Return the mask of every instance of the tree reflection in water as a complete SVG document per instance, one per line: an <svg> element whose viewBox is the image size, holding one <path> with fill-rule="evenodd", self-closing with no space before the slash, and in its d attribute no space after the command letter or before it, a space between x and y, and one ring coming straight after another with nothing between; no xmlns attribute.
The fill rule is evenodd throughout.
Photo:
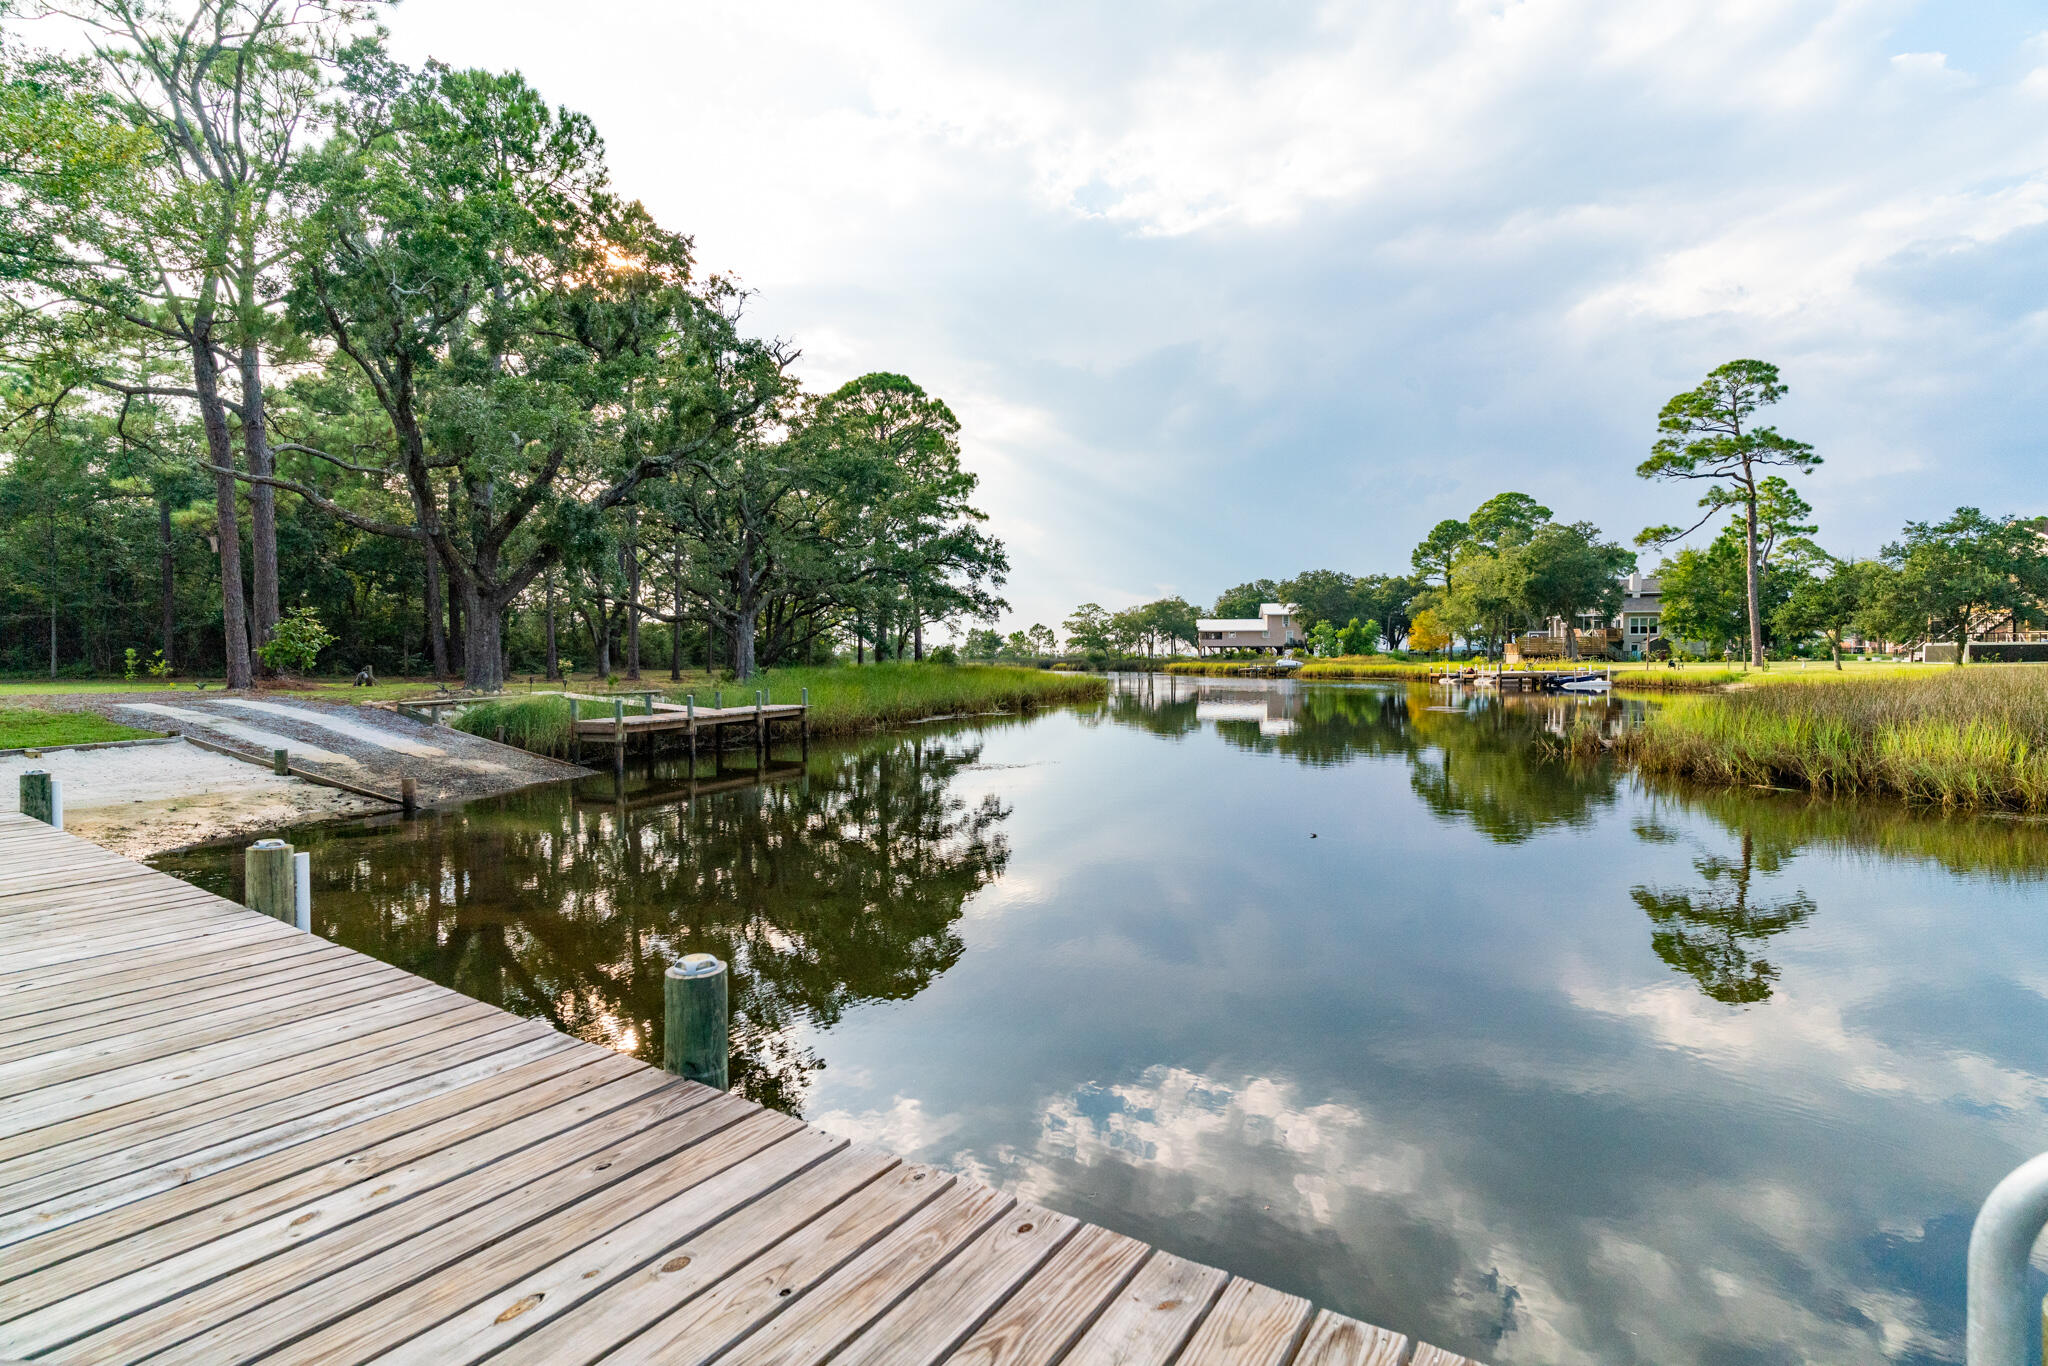
<svg viewBox="0 0 2048 1366"><path fill-rule="evenodd" d="M1780 968L1761 953L1765 943L1810 919L1818 905L1802 888L1785 895L1763 895L1770 880L1806 847L1844 848L1930 860L1959 873L2034 881L2048 875L2048 825L1948 819L1902 806L1691 786L1629 777L1607 763L1547 758L1534 743L1543 734L1562 736L1580 724L1618 730L1642 704L1555 696L1496 696L1411 686L1290 686L1242 680L1180 679L1127 682L1113 694L1104 714L1113 721L1177 738L1211 725L1225 744L1321 766L1374 757L1405 760L1413 793L1439 818L1468 825L1498 843L1519 844L1552 829L1586 826L1616 801L1624 782L1638 782L1654 801L1706 816L1735 839L1733 854L1704 853L1692 862L1701 885L1693 889L1637 885L1629 894L1652 922L1651 948L1660 960L1693 979L1708 998L1738 1006L1770 999ZM1647 844L1670 844L1685 838L1670 823L1648 818L1634 822L1634 834Z"/></svg>
<svg viewBox="0 0 2048 1366"><path fill-rule="evenodd" d="M1802 889L1777 899L1756 899L1754 881L1781 871L1786 853L1771 843L1761 850L1754 832L1742 830L1735 858L1705 854L1692 864L1705 885L1697 889L1673 890L1637 885L1630 894L1653 923L1652 948L1663 962L1693 978L1707 997L1731 1005L1755 1004L1770 998L1779 969L1760 953L1766 941L1807 920L1818 907Z"/></svg>
<svg viewBox="0 0 2048 1366"><path fill-rule="evenodd" d="M313 847L319 928L331 938L486 1001L653 1061L660 1060L664 970L681 953L710 951L732 965L732 1077L735 1091L799 1115L813 1074L823 1063L804 1039L859 1002L912 997L957 960L963 948L954 926L968 897L1001 875L1010 855L1001 827L1010 811L992 795L970 803L950 789L982 751L973 738L932 735L813 755L807 766L786 765L765 784L691 798L687 778L670 769L636 777L621 795L607 781L545 787L409 822L395 820L295 832L300 847ZM217 848L166 857L159 866L234 896L231 851Z"/></svg>

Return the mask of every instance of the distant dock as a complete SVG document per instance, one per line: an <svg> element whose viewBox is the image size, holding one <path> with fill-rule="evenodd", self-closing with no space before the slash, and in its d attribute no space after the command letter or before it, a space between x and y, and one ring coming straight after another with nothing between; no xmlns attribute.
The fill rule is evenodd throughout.
<svg viewBox="0 0 2048 1366"><path fill-rule="evenodd" d="M0 1357L63 1363L385 1362L456 1363L732 1362L1128 1366L1474 1366L1466 1360L931 1167L917 1166L458 994L19 816L0 816Z"/></svg>
<svg viewBox="0 0 2048 1366"><path fill-rule="evenodd" d="M1599 669L1563 670L1483 670L1479 669L1449 670L1429 675L1431 683L1497 688L1501 693L1531 693L1568 691L1571 685L1602 684L1610 687L1612 670L1604 667Z"/></svg>

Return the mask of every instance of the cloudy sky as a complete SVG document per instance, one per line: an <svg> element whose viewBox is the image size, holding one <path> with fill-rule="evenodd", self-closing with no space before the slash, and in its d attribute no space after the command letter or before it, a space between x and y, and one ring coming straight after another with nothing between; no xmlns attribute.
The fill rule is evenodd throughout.
<svg viewBox="0 0 2048 1366"><path fill-rule="evenodd" d="M1114 608L1172 592L1206 603L1230 584L1314 567L1399 572L1425 529L1511 487L1622 538L1685 513L1686 494L1635 480L1662 402L1719 362L1748 355L1777 362L1793 390L1775 420L1828 461L1806 484L1831 550L1871 554L1903 523L1957 506L2039 513L2048 268L2048 9L2019 1L1713 0L1247 5L1199 1L701 4L640 0L408 0L388 20L401 55L523 70L549 97L592 115L608 141L617 186L696 239L703 265L755 288L755 325L801 344L803 380L820 388L872 369L906 372L956 408L993 528L1011 546L1013 625L1057 621L1084 599Z"/></svg>

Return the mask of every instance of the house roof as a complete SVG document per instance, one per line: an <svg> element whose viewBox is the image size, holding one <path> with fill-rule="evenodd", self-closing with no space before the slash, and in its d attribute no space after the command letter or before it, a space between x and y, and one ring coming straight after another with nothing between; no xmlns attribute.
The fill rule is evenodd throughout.
<svg viewBox="0 0 2048 1366"><path fill-rule="evenodd" d="M1264 631L1268 624L1266 618L1273 616L1290 615L1299 611L1299 607L1291 604L1271 603L1262 603L1260 609L1262 615L1258 618L1222 619L1197 619L1197 630Z"/></svg>

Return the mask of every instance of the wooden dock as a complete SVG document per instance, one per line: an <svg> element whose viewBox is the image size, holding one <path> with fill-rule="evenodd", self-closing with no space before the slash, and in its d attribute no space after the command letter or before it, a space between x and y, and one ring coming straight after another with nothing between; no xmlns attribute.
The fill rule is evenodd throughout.
<svg viewBox="0 0 2048 1366"><path fill-rule="evenodd" d="M775 737L775 727L781 723L785 737L792 722L797 727L800 744L809 752L808 704L758 704L753 706L702 708L657 701L650 692L638 711L628 711L622 698L591 699L571 694L571 761L580 762L584 743L612 744L614 769L622 772L629 745L638 740L643 751L652 757L660 737L679 737L687 747L687 754L694 765L702 738L708 738L714 753L723 752L735 731L749 740L764 763ZM588 700L610 703L595 716L581 709Z"/></svg>
<svg viewBox="0 0 2048 1366"><path fill-rule="evenodd" d="M1566 691L1568 686L1611 682L1612 669L1604 667L1596 669L1468 670L1431 674L1428 680L1434 684L1492 687L1503 693L1533 693Z"/></svg>
<svg viewBox="0 0 2048 1366"><path fill-rule="evenodd" d="M940 1363L1256 1363L1262 1366L1470 1366L1465 1360L930 1167L916 1166L497 1009L223 900L21 816L0 816L0 1358L69 1363L407 1362L426 1363Z"/></svg>

